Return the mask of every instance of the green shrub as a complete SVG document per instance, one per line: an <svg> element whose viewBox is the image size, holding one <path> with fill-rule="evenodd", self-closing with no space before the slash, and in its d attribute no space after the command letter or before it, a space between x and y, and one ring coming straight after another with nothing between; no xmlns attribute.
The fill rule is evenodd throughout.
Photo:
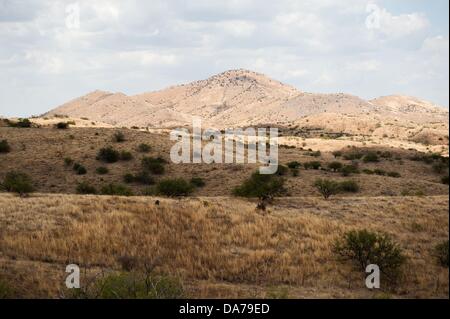
<svg viewBox="0 0 450 319"><path fill-rule="evenodd" d="M360 271L364 273L367 266L371 264L375 264L379 266L381 273L384 274L389 281L394 282L399 278L401 271L401 267L405 264L406 259L400 247L395 243L386 234L380 234L366 230L352 231L345 233L343 238L337 241L334 248L335 252L342 258L353 263Z"/></svg>
<svg viewBox="0 0 450 319"><path fill-rule="evenodd" d="M7 123L10 127L23 128L29 128L32 126L32 122L28 119L24 118L26 119L20 119L16 122L15 122L8 120L6 121Z"/></svg>
<svg viewBox="0 0 450 319"><path fill-rule="evenodd" d="M125 136L122 132L118 131L119 132L115 132L113 136L113 140L118 143L121 143L126 141Z"/></svg>
<svg viewBox="0 0 450 319"><path fill-rule="evenodd" d="M344 159L347 160L357 160L361 159L364 155L363 153L357 152L352 152L350 153L344 154Z"/></svg>
<svg viewBox="0 0 450 319"><path fill-rule="evenodd" d="M319 157L321 156L321 152L319 151L313 151L315 152L310 152L306 153L306 155L314 157Z"/></svg>
<svg viewBox="0 0 450 319"><path fill-rule="evenodd" d="M374 172L376 175L382 176L386 176L387 174L387 172L381 169L375 169Z"/></svg>
<svg viewBox="0 0 450 319"><path fill-rule="evenodd" d="M444 267L449 267L449 240L446 240L439 244L435 247L436 257L437 255L440 264Z"/></svg>
<svg viewBox="0 0 450 319"><path fill-rule="evenodd" d="M369 169L363 169L363 172L364 174L373 175L375 174L375 172Z"/></svg>
<svg viewBox="0 0 450 319"><path fill-rule="evenodd" d="M87 172L86 168L82 165L78 163L75 163L73 166L73 170L79 175L83 175L87 174Z"/></svg>
<svg viewBox="0 0 450 319"><path fill-rule="evenodd" d="M388 151L385 151L381 153L380 156L380 157L385 158L392 158L393 156L393 154L392 153Z"/></svg>
<svg viewBox="0 0 450 319"><path fill-rule="evenodd" d="M197 187L201 188L199 187L204 187L206 184L204 180L202 178L198 177L193 177L190 182L193 186Z"/></svg>
<svg viewBox="0 0 450 319"><path fill-rule="evenodd" d="M328 168L333 171L336 172L342 169L343 168L343 164L339 162L335 161L336 162L332 162L328 164Z"/></svg>
<svg viewBox="0 0 450 319"><path fill-rule="evenodd" d="M327 199L333 195L337 194L339 191L339 183L338 183L334 181L322 179L317 179L314 184L314 185L321 195L326 199Z"/></svg>
<svg viewBox="0 0 450 319"><path fill-rule="evenodd" d="M132 156L131 152L126 151L122 151L120 154L120 160L125 161L131 161L133 158L133 154Z"/></svg>
<svg viewBox="0 0 450 319"><path fill-rule="evenodd" d="M355 193L359 192L360 188L357 182L356 181L348 180L349 181L344 181L339 183L339 191L344 192Z"/></svg>
<svg viewBox="0 0 450 319"><path fill-rule="evenodd" d="M397 172L395 172L391 171L393 172L389 172L388 171L387 176L395 178L400 178L401 176L401 174Z"/></svg>
<svg viewBox="0 0 450 319"><path fill-rule="evenodd" d="M156 175L160 175L164 174L165 170L164 166L165 162L162 158L158 158L146 157L142 159L142 167L146 170L150 171L151 173Z"/></svg>
<svg viewBox="0 0 450 319"><path fill-rule="evenodd" d="M64 130L69 128L69 123L67 122L60 122L56 124L55 123L55 128L59 129Z"/></svg>
<svg viewBox="0 0 450 319"><path fill-rule="evenodd" d="M341 170L340 170L343 176L349 176L353 174L359 174L360 172L358 166L356 164L352 164L350 165L344 165Z"/></svg>
<svg viewBox="0 0 450 319"><path fill-rule="evenodd" d="M138 151L142 153L149 153L151 150L151 146L150 146L147 144L143 143L138 146Z"/></svg>
<svg viewBox="0 0 450 319"><path fill-rule="evenodd" d="M151 185L155 184L155 182L154 178L150 175L148 171L141 171L140 173L135 176L134 177L134 181L137 183L144 185Z"/></svg>
<svg viewBox="0 0 450 319"><path fill-rule="evenodd" d="M106 167L99 167L96 169L96 173L100 175L105 175L109 173L109 169Z"/></svg>
<svg viewBox="0 0 450 319"><path fill-rule="evenodd" d="M30 193L34 191L34 187L33 187L31 178L27 174L19 172L10 172L6 174L6 175L1 185L3 189L4 189L8 192L19 193L17 194L24 195Z"/></svg>
<svg viewBox="0 0 450 319"><path fill-rule="evenodd" d="M379 162L379 155L378 157L377 153L373 152L369 152L364 156L363 161L367 163L372 162Z"/></svg>
<svg viewBox="0 0 450 319"><path fill-rule="evenodd" d="M335 158L342 157L342 152L340 151L336 151L332 152L332 153Z"/></svg>
<svg viewBox="0 0 450 319"><path fill-rule="evenodd" d="M123 185L117 184L108 184L102 188L101 193L104 195L108 195L127 196L132 196L133 194L133 192L127 187Z"/></svg>
<svg viewBox="0 0 450 319"><path fill-rule="evenodd" d="M253 197L262 199L269 198L269 199L283 194L286 192L284 188L284 180L277 176L271 175L259 174L259 172L254 172L250 178L244 181L242 185L237 187L232 191L235 196L251 198Z"/></svg>
<svg viewBox="0 0 450 319"><path fill-rule="evenodd" d="M193 190L193 186L189 183L183 179L179 178L177 179L168 179L160 181L157 186L157 192L158 194L170 197L188 196Z"/></svg>
<svg viewBox="0 0 450 319"><path fill-rule="evenodd" d="M123 180L125 183L129 184L134 182L135 180L135 178L133 174L128 173L124 175Z"/></svg>
<svg viewBox="0 0 450 319"><path fill-rule="evenodd" d="M137 272L123 272L110 274L99 278L90 285L76 290L71 297L77 299L181 299L185 297L183 286L180 280L176 278L167 276L149 274Z"/></svg>
<svg viewBox="0 0 450 319"><path fill-rule="evenodd" d="M10 145L9 145L7 140L3 140L1 141L0 142L0 153L8 153L12 150L11 149Z"/></svg>
<svg viewBox="0 0 450 319"><path fill-rule="evenodd" d="M288 168L293 169L297 169L301 167L301 163L297 161L291 161L293 162L289 162L287 165Z"/></svg>
<svg viewBox="0 0 450 319"><path fill-rule="evenodd" d="M97 192L96 188L92 186L86 182L83 182L79 184L78 185L76 189L76 190L78 194L97 194Z"/></svg>
<svg viewBox="0 0 450 319"><path fill-rule="evenodd" d="M73 165L74 164L74 160L72 158L68 157L67 156L64 160L64 163L66 167L69 167Z"/></svg>
<svg viewBox="0 0 450 319"><path fill-rule="evenodd" d="M304 165L303 165L306 170L311 169L318 170L320 169L322 164L320 162L316 161L312 161L304 163Z"/></svg>
<svg viewBox="0 0 450 319"><path fill-rule="evenodd" d="M96 159L107 163L114 163L120 160L120 153L111 147L101 148Z"/></svg>
<svg viewBox="0 0 450 319"><path fill-rule="evenodd" d="M441 179L441 183L444 184L449 185L449 177L447 174L445 177L444 175Z"/></svg>

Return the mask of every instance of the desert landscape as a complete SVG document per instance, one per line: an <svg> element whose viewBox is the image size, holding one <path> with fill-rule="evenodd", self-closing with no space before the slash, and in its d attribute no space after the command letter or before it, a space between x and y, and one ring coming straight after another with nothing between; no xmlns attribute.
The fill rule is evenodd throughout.
<svg viewBox="0 0 450 319"><path fill-rule="evenodd" d="M449 112L442 107L413 97L394 95L368 100L344 93L330 94L307 93L256 72L240 69L227 71L204 80L132 96L101 91L92 92L30 119L0 118L0 297L7 298L433 298L448 298L449 176ZM194 117L202 118L204 128L279 128L278 172L264 179L256 173L258 164L173 164L170 158L170 130L179 127L190 129ZM383 264L380 289L367 289L361 263L378 261ZM82 288L75 293L65 288L66 268L71 263L82 268ZM153 289L140 287L149 280Z"/></svg>

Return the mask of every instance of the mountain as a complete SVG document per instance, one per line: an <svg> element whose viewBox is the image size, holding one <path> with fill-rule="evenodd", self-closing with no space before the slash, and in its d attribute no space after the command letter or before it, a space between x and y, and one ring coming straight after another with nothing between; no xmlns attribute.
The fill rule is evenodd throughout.
<svg viewBox="0 0 450 319"><path fill-rule="evenodd" d="M293 87L269 78L262 74L246 70L241 69L227 71L204 80L193 82L188 84L175 86L159 91L130 96L120 93L96 91L71 101L45 114L46 116L57 115L65 115L77 118L83 117L92 120L118 126L161 127L170 127L190 124L193 116L201 117L205 125L221 128L229 127L264 124L286 125L312 116L316 118L326 114L337 114L341 120L354 117L364 120L366 118L379 122L388 120L420 124L433 123L445 123L448 127L448 113L444 109L425 101L410 97L400 96L389 96L367 101L355 96L341 93L337 94L316 94L303 92Z"/></svg>

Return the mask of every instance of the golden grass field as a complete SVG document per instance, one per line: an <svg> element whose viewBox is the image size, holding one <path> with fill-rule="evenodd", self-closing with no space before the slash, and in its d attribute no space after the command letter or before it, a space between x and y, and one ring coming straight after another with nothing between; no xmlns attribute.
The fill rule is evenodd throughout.
<svg viewBox="0 0 450 319"><path fill-rule="evenodd" d="M430 165L408 159L416 151L381 147L377 149L391 151L395 156L377 163L360 163L360 169L381 169L401 173L401 178L360 174L347 177L325 170L300 170L299 176L285 176L289 196L276 199L266 212L256 211L256 201L231 197L231 190L251 175L257 165L213 165L168 164L165 175L157 178L202 176L206 183L206 187L197 189L191 197L180 199L141 196L121 197L75 195L77 184L84 181L99 188L108 183L122 183L123 174L139 172L141 154L135 150L141 142L152 146L152 151L144 156L161 156L168 159L171 142L166 135L123 129L127 141L115 144L111 137L119 129L99 128L71 128L67 131L48 128L23 129L0 127L0 140L7 139L12 148L10 153L0 155L0 181L9 171L23 171L32 177L37 192L26 198L0 192L0 280L13 287L15 298L57 298L63 296L66 264L77 263L90 274L105 270L120 270L119 258L126 256L151 261L159 273L180 277L189 298L271 298L278 297L301 298L449 298L448 268L440 267L434 255L434 246L449 237L449 187L440 182L441 175L434 173ZM338 261L331 249L335 240L348 230L364 228L387 233L405 250L408 260L402 281L396 289L372 291L365 288L364 277L349 264ZM357 181L361 187L360 193L335 196L328 200L322 199L312 185L316 178ZM280 164L292 161L321 161L323 165L336 160L331 153L324 152L318 157L308 156L306 139L305 150L280 148ZM133 161L104 164L95 159L99 149L108 145L133 152ZM86 166L88 173L80 177L64 165L65 156ZM108 166L110 174L100 176L94 172L98 166ZM142 195L145 187L131 184L135 195ZM336 159L346 165L351 161Z"/></svg>

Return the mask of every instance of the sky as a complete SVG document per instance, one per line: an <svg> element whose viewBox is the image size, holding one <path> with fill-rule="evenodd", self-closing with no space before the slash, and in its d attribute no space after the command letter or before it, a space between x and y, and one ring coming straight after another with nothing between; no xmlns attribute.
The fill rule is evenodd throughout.
<svg viewBox="0 0 450 319"><path fill-rule="evenodd" d="M127 0L66 1L44 0L0 0L0 116L26 117L41 114L65 102L98 89L130 95L162 89L168 86L199 80L230 69L249 69L294 86L302 91L320 93L348 93L367 99L394 94L412 95L449 108L449 0L443 0L239 0L153 0L149 1Z"/></svg>

